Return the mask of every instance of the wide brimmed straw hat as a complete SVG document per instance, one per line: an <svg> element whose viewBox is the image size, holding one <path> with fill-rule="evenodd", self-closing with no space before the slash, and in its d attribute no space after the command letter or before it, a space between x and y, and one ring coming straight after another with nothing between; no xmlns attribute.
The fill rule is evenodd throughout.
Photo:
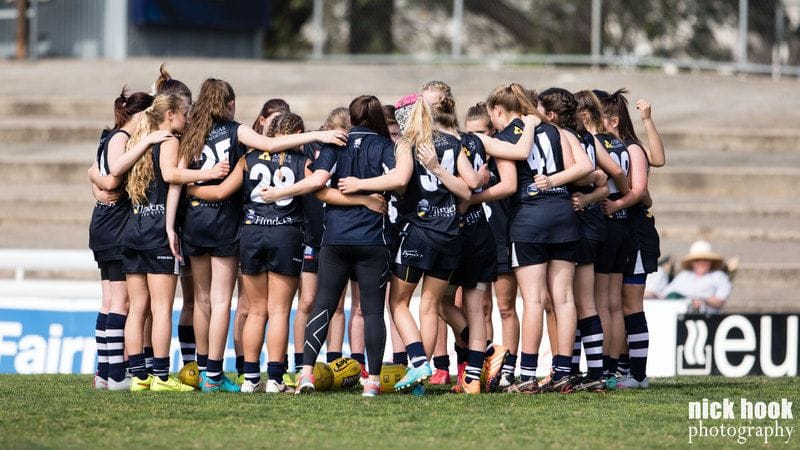
<svg viewBox="0 0 800 450"><path fill-rule="evenodd" d="M716 270L723 266L723 258L712 250L711 244L709 242L700 240L693 243L690 248L688 255L684 257L681 263L683 269L688 270L691 263L697 260L710 260L712 263L712 268Z"/></svg>

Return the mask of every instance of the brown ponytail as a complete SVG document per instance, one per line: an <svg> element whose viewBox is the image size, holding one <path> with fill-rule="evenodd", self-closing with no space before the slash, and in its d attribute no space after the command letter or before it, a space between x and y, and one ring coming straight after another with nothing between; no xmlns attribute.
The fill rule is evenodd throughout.
<svg viewBox="0 0 800 450"><path fill-rule="evenodd" d="M122 128L131 118L135 114L145 110L153 104L153 97L148 94L141 92L132 93L129 97L127 94L127 86L125 86L118 97L114 100L114 129Z"/></svg>
<svg viewBox="0 0 800 450"><path fill-rule="evenodd" d="M188 162L193 161L202 151L203 146L214 123L228 121L233 119L229 103L235 100L235 94L230 84L223 80L210 78L205 80L201 87L199 95L192 111L191 119L180 143L180 156Z"/></svg>
<svg viewBox="0 0 800 450"><path fill-rule="evenodd" d="M603 105L595 93L590 90L583 90L574 94L576 102L576 107L577 115L582 119L577 121L577 131L582 132L587 131L584 124L587 122L592 124L598 133L602 133L606 132L603 120Z"/></svg>
<svg viewBox="0 0 800 450"><path fill-rule="evenodd" d="M609 117L615 117L619 118L618 131L619 138L623 141L632 141L640 142L638 137L635 132L632 121L629 114L628 107L628 102L625 95L629 93L627 89L621 88L602 100L605 107L605 114Z"/></svg>
<svg viewBox="0 0 800 450"><path fill-rule="evenodd" d="M527 115L532 114L536 116L543 122L550 123L548 119L538 111L531 101L528 92L519 83L513 83L509 85L497 87L488 97L486 103L489 109L499 106L506 110L507 112L522 115Z"/></svg>
<svg viewBox="0 0 800 450"><path fill-rule="evenodd" d="M556 125L563 128L568 128L573 130L577 130L577 122L576 118L577 102L572 93L562 88L549 88L539 94L538 97L539 103L543 106L546 111L555 113L556 117Z"/></svg>

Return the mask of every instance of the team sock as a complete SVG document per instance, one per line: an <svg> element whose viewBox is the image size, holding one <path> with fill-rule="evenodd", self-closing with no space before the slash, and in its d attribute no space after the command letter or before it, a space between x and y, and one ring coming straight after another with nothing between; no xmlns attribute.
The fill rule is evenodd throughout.
<svg viewBox="0 0 800 450"><path fill-rule="evenodd" d="M244 355L240 355L235 357L235 365L237 372L237 376L240 376L244 374Z"/></svg>
<svg viewBox="0 0 800 450"><path fill-rule="evenodd" d="M294 355L294 363L295 371L299 371L302 368L303 364L303 353L301 352L299 353L295 352Z"/></svg>
<svg viewBox="0 0 800 450"><path fill-rule="evenodd" d="M109 362L106 337L107 315L103 313L98 313L96 320L95 335L98 359L97 368L97 374L102 380L107 380L109 376Z"/></svg>
<svg viewBox="0 0 800 450"><path fill-rule="evenodd" d="M138 353L140 354L129 355L130 373L134 376L140 379L144 380L148 378L148 373L145 362L145 357L143 353Z"/></svg>
<svg viewBox="0 0 800 450"><path fill-rule="evenodd" d="M454 349L456 354L457 364L460 365L466 362L467 362L467 355L468 357L467 349L456 344L454 344Z"/></svg>
<svg viewBox="0 0 800 450"><path fill-rule="evenodd" d="M170 360L169 357L165 357L161 358L153 357L153 375L158 378L162 381L167 381L169 374L169 364Z"/></svg>
<svg viewBox="0 0 800 450"><path fill-rule="evenodd" d="M465 382L468 383L480 380L481 372L485 355L484 352L473 350L468 350L467 364L465 372Z"/></svg>
<svg viewBox="0 0 800 450"><path fill-rule="evenodd" d="M209 358L208 361L206 372L207 377L214 381L221 381L223 376L223 370L222 372L223 364L223 360L216 360Z"/></svg>
<svg viewBox="0 0 800 450"><path fill-rule="evenodd" d="M196 343L194 332L194 327L190 325L178 325L178 335L180 346L183 365L185 365L191 362L195 361Z"/></svg>
<svg viewBox="0 0 800 450"><path fill-rule="evenodd" d="M124 329L127 316L114 313L110 313L107 315L105 335L106 333L106 345L108 360L108 376L115 381L120 382L124 380L125 376L124 345Z"/></svg>
<svg viewBox="0 0 800 450"><path fill-rule="evenodd" d="M536 372L538 364L538 354L532 354L521 352L520 369L520 381L535 381L536 377Z"/></svg>
<svg viewBox="0 0 800 450"><path fill-rule="evenodd" d="M552 379L555 383L561 380L561 379L570 375L571 367L571 355L555 355L552 360L552 364L553 372Z"/></svg>
<svg viewBox="0 0 800 450"><path fill-rule="evenodd" d="M570 374L575 375L579 374L579 369L581 354L581 332L579 328L576 331L574 342L572 355L571 360L571 367Z"/></svg>
<svg viewBox="0 0 800 450"><path fill-rule="evenodd" d="M621 375L626 376L630 374L630 361L629 354L623 352L620 356L618 364L618 371Z"/></svg>
<svg viewBox="0 0 800 450"><path fill-rule="evenodd" d="M284 371L284 373L288 372L288 353L285 353L284 356L282 364Z"/></svg>
<svg viewBox="0 0 800 450"><path fill-rule="evenodd" d="M364 353L352 353L350 357L361 365L365 365L366 361Z"/></svg>
<svg viewBox="0 0 800 450"><path fill-rule="evenodd" d="M493 344L491 340L487 340L485 354L485 358L487 358L493 356L495 352L495 349Z"/></svg>
<svg viewBox="0 0 800 450"><path fill-rule="evenodd" d="M407 352L394 352L393 355L393 363L405 366L409 365L408 364L408 356Z"/></svg>
<svg viewBox="0 0 800 450"><path fill-rule="evenodd" d="M618 368L618 359L607 356L604 355L604 372L609 376L615 376Z"/></svg>
<svg viewBox="0 0 800 450"><path fill-rule="evenodd" d="M449 370L450 364L450 360L449 355L440 355L433 358L434 367L438 370Z"/></svg>
<svg viewBox="0 0 800 450"><path fill-rule="evenodd" d="M603 332L599 314L578 320L578 326L581 335L581 339L586 355L588 375L591 380L598 380L602 378L603 374L603 357L602 353L603 339Z"/></svg>
<svg viewBox="0 0 800 450"><path fill-rule="evenodd" d="M513 376L516 367L517 359L517 355L513 354L509 354L500 372L505 375L509 375Z"/></svg>
<svg viewBox="0 0 800 450"><path fill-rule="evenodd" d="M198 354L197 353L197 358L198 370L201 371L205 371L207 370L208 360L208 355Z"/></svg>
<svg viewBox="0 0 800 450"><path fill-rule="evenodd" d="M425 353L424 348L421 342L414 342L406 346L406 353L408 354L410 361L415 368L420 367L427 363L427 358Z"/></svg>
<svg viewBox="0 0 800 450"><path fill-rule="evenodd" d="M337 359L342 357L342 352L327 352L326 357L327 362L330 363Z"/></svg>
<svg viewBox="0 0 800 450"><path fill-rule="evenodd" d="M639 312L624 317L629 350L630 364L630 375L639 382L643 381L646 377L646 366L648 354L649 342L649 333L646 318L644 312Z"/></svg>
<svg viewBox="0 0 800 450"><path fill-rule="evenodd" d="M260 367L259 362L252 362L244 361L244 375L246 380L254 384L258 384L261 378L260 373Z"/></svg>
<svg viewBox="0 0 800 450"><path fill-rule="evenodd" d="M279 384L283 383L282 377L285 372L285 370L282 362L268 361L267 374L269 379L274 381Z"/></svg>
<svg viewBox="0 0 800 450"><path fill-rule="evenodd" d="M153 372L153 360L154 356L153 349L152 347L144 347L143 349L145 357L145 365L148 371L148 373L152 374Z"/></svg>

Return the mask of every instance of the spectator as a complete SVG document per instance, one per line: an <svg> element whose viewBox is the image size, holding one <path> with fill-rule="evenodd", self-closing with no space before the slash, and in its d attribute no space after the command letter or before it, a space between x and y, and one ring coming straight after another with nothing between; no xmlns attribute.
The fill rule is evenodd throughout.
<svg viewBox="0 0 800 450"><path fill-rule="evenodd" d="M732 285L728 276L722 269L724 263L721 256L713 252L710 244L705 241L697 241L692 244L688 255L682 261L682 270L663 291L666 298L682 298L691 299L689 306L689 312L710 313L719 313L724 306L731 292Z"/></svg>

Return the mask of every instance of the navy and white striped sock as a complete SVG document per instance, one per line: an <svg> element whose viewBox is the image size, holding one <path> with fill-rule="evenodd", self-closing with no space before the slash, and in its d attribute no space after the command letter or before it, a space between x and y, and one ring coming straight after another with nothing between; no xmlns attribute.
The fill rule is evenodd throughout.
<svg viewBox="0 0 800 450"><path fill-rule="evenodd" d="M158 378L162 381L167 381L169 374L169 365L170 361L169 357L160 358L154 357L153 360L153 375Z"/></svg>
<svg viewBox="0 0 800 450"><path fill-rule="evenodd" d="M98 359L97 360L97 374L102 380L107 380L109 376L109 363L106 337L107 315L103 313L98 313L96 320L95 335Z"/></svg>
<svg viewBox="0 0 800 450"><path fill-rule="evenodd" d="M237 371L237 376L240 376L244 374L244 356L242 355L238 355L240 356L236 356L235 362L235 366Z"/></svg>
<svg viewBox="0 0 800 450"><path fill-rule="evenodd" d="M552 379L557 382L561 380L561 379L570 375L571 365L571 355L555 355L552 360L553 374Z"/></svg>
<svg viewBox="0 0 800 450"><path fill-rule="evenodd" d="M215 381L221 381L223 374L222 370L223 366L223 360L216 360L209 358L206 371L206 376Z"/></svg>
<svg viewBox="0 0 800 450"><path fill-rule="evenodd" d="M629 354L623 352L620 356L618 364L618 369L619 373L625 376L630 374L630 359Z"/></svg>
<svg viewBox="0 0 800 450"><path fill-rule="evenodd" d="M509 354L500 372L505 375L509 375L513 376L516 368L517 358L517 354Z"/></svg>
<svg viewBox="0 0 800 450"><path fill-rule="evenodd" d="M129 355L129 369L131 374L139 379L144 380L148 378L148 373L145 362L145 358L143 353Z"/></svg>
<svg viewBox="0 0 800 450"><path fill-rule="evenodd" d="M596 315L578 320L578 326L580 330L582 343L585 351L589 378L596 381L603 377L603 357L602 353L603 339L603 330L599 315Z"/></svg>
<svg viewBox="0 0 800 450"><path fill-rule="evenodd" d="M189 363L195 361L196 343L194 332L194 327L190 325L178 325L178 334L181 351L182 361L184 365Z"/></svg>
<svg viewBox="0 0 800 450"><path fill-rule="evenodd" d="M624 317L629 350L630 364L630 375L638 381L642 381L646 376L646 368L649 345L649 333L646 318L644 312L639 312Z"/></svg>
<svg viewBox="0 0 800 450"><path fill-rule="evenodd" d="M571 360L571 367L570 374L574 375L578 374L579 370L581 354L581 332L579 328L576 331L574 342L572 355Z"/></svg>
<svg viewBox="0 0 800 450"><path fill-rule="evenodd" d="M207 370L208 360L208 355L198 354L197 353L197 358L198 370L201 371L205 371Z"/></svg>
<svg viewBox="0 0 800 450"><path fill-rule="evenodd" d="M282 377L285 372L282 362L277 362L272 361L268 362L267 373L269 379L274 381L279 384L283 383Z"/></svg>
<svg viewBox="0 0 800 450"><path fill-rule="evenodd" d="M148 372L152 374L154 353L152 347L144 347L145 363L146 369L147 367Z"/></svg>
<svg viewBox="0 0 800 450"><path fill-rule="evenodd" d="M468 350L467 363L465 374L465 382L469 383L473 381L479 381L480 379L485 353L480 351L472 350Z"/></svg>
<svg viewBox="0 0 800 450"><path fill-rule="evenodd" d="M106 346L108 358L108 376L115 381L119 382L123 381L125 377L124 344L124 329L127 316L114 313L108 313L106 323Z"/></svg>
<svg viewBox="0 0 800 450"><path fill-rule="evenodd" d="M406 348L406 353L408 354L410 361L415 368L423 366L427 361L427 357L425 353L424 348L421 342L414 342L407 345Z"/></svg>
<svg viewBox="0 0 800 450"><path fill-rule="evenodd" d="M244 361L244 371L245 379L250 382L254 384L259 383L261 379L260 370L260 366L259 362L252 362Z"/></svg>
<svg viewBox="0 0 800 450"><path fill-rule="evenodd" d="M303 364L303 353L301 352L299 353L295 352L294 355L294 363L295 371L299 371L302 368Z"/></svg>
<svg viewBox="0 0 800 450"><path fill-rule="evenodd" d="M520 381L535 381L536 377L536 373L538 365L538 354L521 353L520 368Z"/></svg>

